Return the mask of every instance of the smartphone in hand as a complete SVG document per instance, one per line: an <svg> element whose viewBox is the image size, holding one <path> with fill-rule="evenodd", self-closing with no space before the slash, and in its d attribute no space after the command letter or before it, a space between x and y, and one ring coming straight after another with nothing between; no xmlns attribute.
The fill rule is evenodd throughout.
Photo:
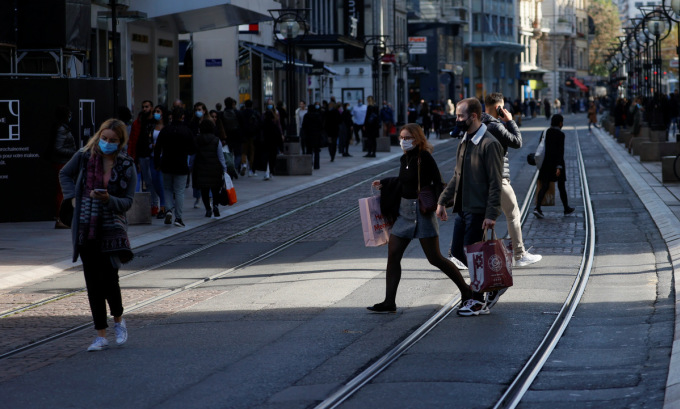
<svg viewBox="0 0 680 409"><path fill-rule="evenodd" d="M93 190L97 193L106 193L107 191L107 189L95 189Z"/></svg>

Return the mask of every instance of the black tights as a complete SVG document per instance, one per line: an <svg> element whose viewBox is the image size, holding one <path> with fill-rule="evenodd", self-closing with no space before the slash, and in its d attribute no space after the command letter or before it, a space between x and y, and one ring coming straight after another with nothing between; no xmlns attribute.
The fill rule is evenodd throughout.
<svg viewBox="0 0 680 409"><path fill-rule="evenodd" d="M429 263L438 268L452 280L457 286L460 292L463 300L472 298L472 292L459 271L452 262L444 257L440 252L438 236L418 239ZM388 247L388 258L386 274L386 289L385 304L395 305L396 295L401 276L401 260L406 249L411 239L402 238L394 235L390 235Z"/></svg>
<svg viewBox="0 0 680 409"><path fill-rule="evenodd" d="M213 206L217 206L217 199L220 189L219 185L215 187L207 188L201 188L200 190L203 204L206 210L211 210L210 201L210 194L212 191Z"/></svg>

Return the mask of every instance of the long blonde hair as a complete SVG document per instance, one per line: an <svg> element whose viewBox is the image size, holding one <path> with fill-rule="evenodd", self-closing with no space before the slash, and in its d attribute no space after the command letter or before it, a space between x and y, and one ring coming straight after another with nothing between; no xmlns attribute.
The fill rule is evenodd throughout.
<svg viewBox="0 0 680 409"><path fill-rule="evenodd" d="M407 130L414 138L413 145L421 150L426 151L432 154L434 149L432 144L430 144L426 137L422 128L419 124L415 123L409 123L402 126L399 130L399 136L402 130Z"/></svg>
<svg viewBox="0 0 680 409"><path fill-rule="evenodd" d="M101 134L103 130L110 129L116 133L120 140L118 150L119 153L123 147L127 145L129 137L127 130L127 127L123 121L113 118L105 120L96 133L87 143L84 148L85 150L89 150L91 154L103 154L99 148L99 141L101 138Z"/></svg>

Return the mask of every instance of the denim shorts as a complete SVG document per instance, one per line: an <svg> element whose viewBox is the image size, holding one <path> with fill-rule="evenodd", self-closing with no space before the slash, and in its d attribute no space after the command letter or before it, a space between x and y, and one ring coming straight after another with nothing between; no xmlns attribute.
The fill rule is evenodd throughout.
<svg viewBox="0 0 680 409"><path fill-rule="evenodd" d="M401 198L399 212L399 216L392 227L391 234L402 238L413 239L436 237L439 235L438 223L436 219L435 212L430 212L426 214L422 214L419 210L418 199L411 199Z"/></svg>

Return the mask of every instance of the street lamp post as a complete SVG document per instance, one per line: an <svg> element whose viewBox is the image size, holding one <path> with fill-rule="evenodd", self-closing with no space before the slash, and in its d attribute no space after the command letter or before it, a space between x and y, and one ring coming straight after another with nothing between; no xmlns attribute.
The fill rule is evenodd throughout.
<svg viewBox="0 0 680 409"><path fill-rule="evenodd" d="M397 97L397 105L398 109L397 120L397 125L399 126L403 125L405 121L404 86L403 69L408 63L408 53L402 50L397 53L396 58L396 62L398 70L397 89L398 94Z"/></svg>
<svg viewBox="0 0 680 409"><path fill-rule="evenodd" d="M670 13L666 5L666 0L663 0L662 5L662 9L668 20L677 23L678 46L675 51L680 59L680 0L670 0L670 9L672 10L673 14ZM680 80L680 64L678 70L678 77Z"/></svg>
<svg viewBox="0 0 680 409"><path fill-rule="evenodd" d="M380 87L380 63L383 55L385 54L386 48L385 39L389 36L381 35L375 36L366 36L367 40L364 45L364 50L366 55L372 62L372 73L373 85L372 89L374 100L377 101L381 98ZM369 53L369 47L371 48Z"/></svg>
<svg viewBox="0 0 680 409"><path fill-rule="evenodd" d="M295 43L301 41L307 35L307 30L305 14L309 9L276 9L272 10L268 10L274 20L275 28L275 40L286 46L286 61L285 65L286 77L286 97L288 121L286 132L286 140L290 142L295 142L299 141L295 119L295 109L297 98L295 80Z"/></svg>

